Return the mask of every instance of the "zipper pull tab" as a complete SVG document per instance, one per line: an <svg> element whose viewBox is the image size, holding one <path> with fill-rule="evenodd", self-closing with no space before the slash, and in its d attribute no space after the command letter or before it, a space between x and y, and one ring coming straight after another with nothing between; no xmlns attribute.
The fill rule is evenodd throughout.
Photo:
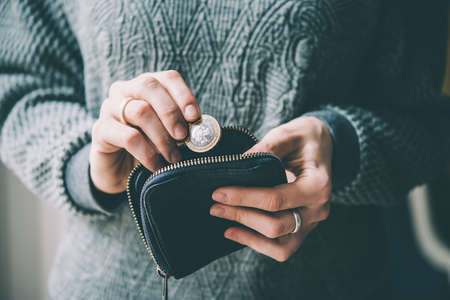
<svg viewBox="0 0 450 300"><path fill-rule="evenodd" d="M163 278L162 293L162 300L168 300L168 278L167 274L158 267L157 270L158 274Z"/></svg>

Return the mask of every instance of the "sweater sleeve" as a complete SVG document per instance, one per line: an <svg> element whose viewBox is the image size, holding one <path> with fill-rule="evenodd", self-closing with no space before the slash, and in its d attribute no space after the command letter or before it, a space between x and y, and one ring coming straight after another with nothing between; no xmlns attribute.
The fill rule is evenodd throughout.
<svg viewBox="0 0 450 300"><path fill-rule="evenodd" d="M446 49L448 8L448 1L439 0L425 6L422 1L409 1L407 11L403 2L380 3L378 8L379 16L372 27L365 28L366 21L353 17L358 15L369 20L369 14L351 12L338 18L338 24L320 37L321 43L310 67L314 76L308 76L320 83L317 90L308 95L308 104L304 111L324 119L334 135L334 154L332 175L342 177L333 179L333 188L330 202L350 205L391 205L405 200L409 191L414 187L431 181L445 165L450 152L450 98L441 95L441 90ZM344 117L356 133L356 142L352 142L354 134L343 121ZM340 80L347 77L346 83Z"/></svg>
<svg viewBox="0 0 450 300"><path fill-rule="evenodd" d="M94 211L98 211L108 215L112 214L127 198L126 191L120 193L112 194L106 193L96 188L91 178L90 174L89 155L91 146L90 142L70 158L67 164L65 175L65 180L69 194L78 205L87 210Z"/></svg>
<svg viewBox="0 0 450 300"><path fill-rule="evenodd" d="M91 215L100 215L97 210L80 206L69 193L65 176L66 167L71 157L90 142L90 133L94 120L88 111L84 99L82 59L78 45L64 14L57 1L7 1L0 2L0 154L2 160L38 198L51 200L75 213ZM76 190L88 189L88 186L78 186Z"/></svg>
<svg viewBox="0 0 450 300"><path fill-rule="evenodd" d="M400 111L393 109L370 109L354 106L328 106L326 110L332 110L348 119L356 130L359 147L359 169L349 182L334 189L331 198L332 202L354 205L364 204L383 205L391 205L406 198L407 193L414 187L430 181L444 165L450 152L450 136L447 131L450 126L450 99L443 96L438 96L421 106Z"/></svg>

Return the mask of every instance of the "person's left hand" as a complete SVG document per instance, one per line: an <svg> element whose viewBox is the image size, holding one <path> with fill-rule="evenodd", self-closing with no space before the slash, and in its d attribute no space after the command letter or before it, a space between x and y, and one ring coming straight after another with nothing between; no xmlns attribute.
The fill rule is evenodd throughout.
<svg viewBox="0 0 450 300"><path fill-rule="evenodd" d="M315 117L305 116L293 120L271 130L262 141L246 152L270 152L279 157L285 165L288 179L288 183L269 188L251 187L223 187L214 191L212 198L218 202L211 207L210 211L212 215L241 223L244 227L230 227L225 231L224 236L229 239L248 246L259 252L279 261L285 261L295 253L308 233L321 221L325 220L329 214L329 199L331 191L331 164L333 143L327 127L322 121ZM301 216L302 222L299 232L291 233L295 227L295 220L292 210L296 210Z"/></svg>

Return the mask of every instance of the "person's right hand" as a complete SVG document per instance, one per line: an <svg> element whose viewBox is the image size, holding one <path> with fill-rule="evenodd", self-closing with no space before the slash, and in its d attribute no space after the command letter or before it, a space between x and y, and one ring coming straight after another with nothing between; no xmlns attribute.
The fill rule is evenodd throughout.
<svg viewBox="0 0 450 300"><path fill-rule="evenodd" d="M176 140L183 140L187 135L188 131L187 122L193 122L201 116L197 101L179 73L174 70L154 73L145 73L132 80L114 82L109 91L109 96L102 104L99 118L95 123L92 130L92 144L90 152L90 175L95 186L100 190L106 193L119 193L125 189L128 176L133 167L140 161L148 170L155 171L163 165L161 155L168 161L173 163L181 160L181 155L176 145ZM130 97L136 99L129 102L125 107L124 114L125 119L128 124L121 123L121 102Z"/></svg>

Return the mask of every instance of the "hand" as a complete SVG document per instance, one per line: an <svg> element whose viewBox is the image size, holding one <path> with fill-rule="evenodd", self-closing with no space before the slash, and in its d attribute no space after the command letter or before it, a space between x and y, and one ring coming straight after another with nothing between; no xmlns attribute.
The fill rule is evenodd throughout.
<svg viewBox="0 0 450 300"><path fill-rule="evenodd" d="M270 131L261 142L247 152L269 152L278 156L284 163L287 170L288 183L269 188L251 187L225 187L215 190L212 197L217 203L212 206L210 211L212 215L241 223L244 227L232 227L227 229L224 234L226 238L248 246L278 261L285 261L296 252L307 235L319 222L325 220L329 214L329 198L331 190L331 179L332 139L325 124L317 118L308 116L295 119ZM300 230L295 233L291 233L295 227L295 219L291 210L296 210L302 218L302 224Z"/></svg>
<svg viewBox="0 0 450 300"><path fill-rule="evenodd" d="M166 71L155 73L147 73L128 81L119 81L114 83L109 90L109 96L102 105L99 118L94 125L92 131L92 145L90 155L90 174L93 182L98 189L107 193L117 193L123 191L126 187L126 181L131 170L139 161L149 170L154 171L162 166L161 154L167 161L174 163L181 159L181 155L176 146L176 140L183 140L187 134L187 121L192 122L200 118L200 110L195 98L178 72L174 71ZM135 99L126 105L124 114L127 124L121 122L121 102L128 97Z"/></svg>

